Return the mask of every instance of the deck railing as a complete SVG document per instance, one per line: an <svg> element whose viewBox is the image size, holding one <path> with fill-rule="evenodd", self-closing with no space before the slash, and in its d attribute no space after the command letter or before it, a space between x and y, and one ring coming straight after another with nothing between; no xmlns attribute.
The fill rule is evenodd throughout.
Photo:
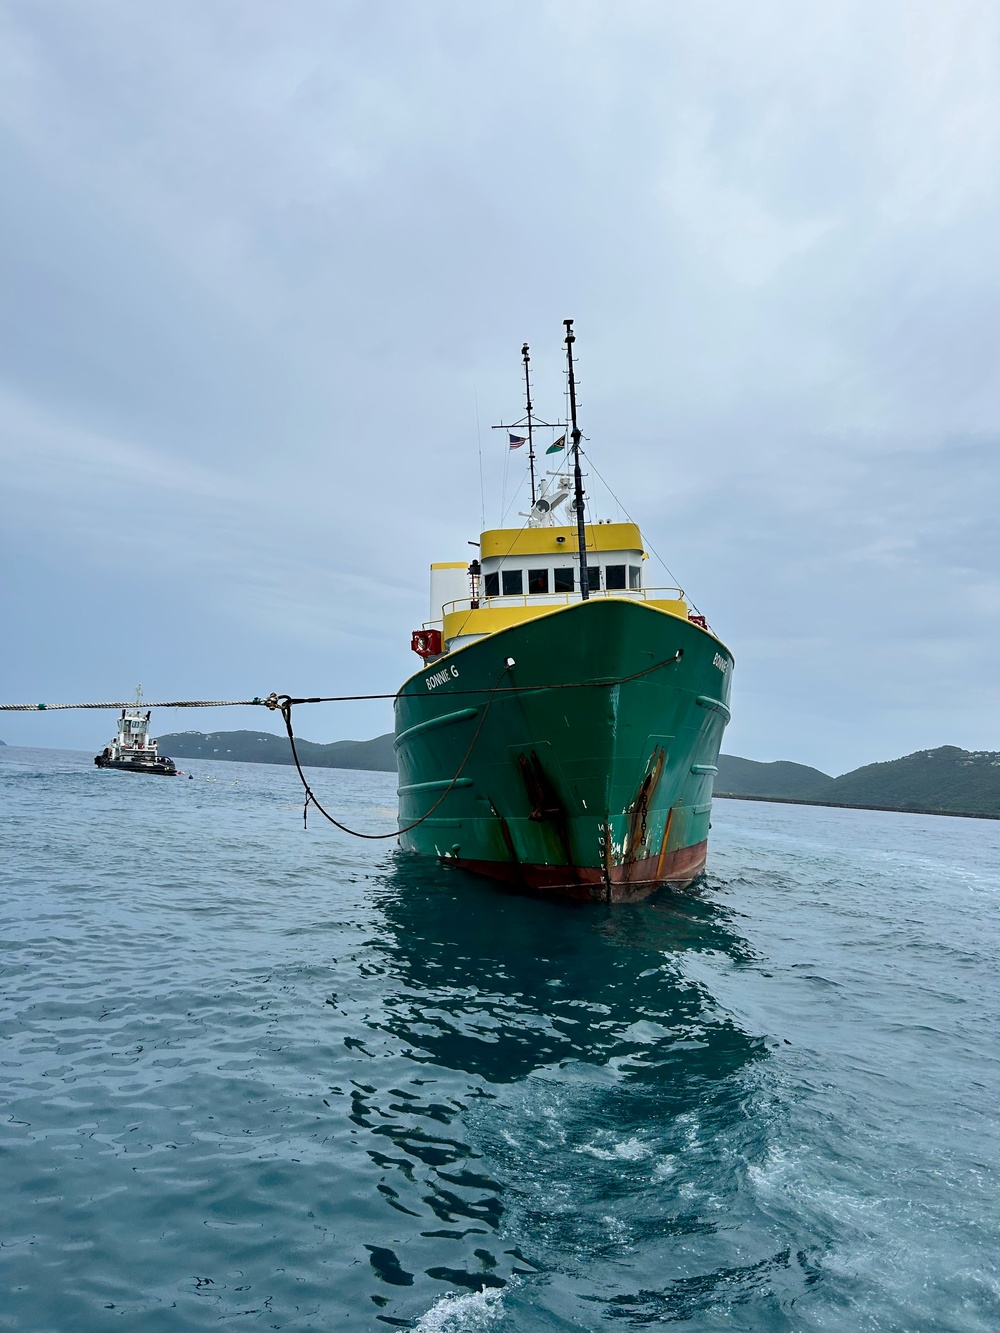
<svg viewBox="0 0 1000 1333"><path fill-rule="evenodd" d="M442 609L444 617L457 612L504 607L547 605L556 606L569 604L580 599L579 591L560 593L527 593L480 598L477 602L470 598L457 599L444 604ZM619 598L654 601L671 600L686 600L682 589L676 587L644 588L637 589L602 589L589 592L591 598ZM439 620L428 624L440 624Z"/></svg>

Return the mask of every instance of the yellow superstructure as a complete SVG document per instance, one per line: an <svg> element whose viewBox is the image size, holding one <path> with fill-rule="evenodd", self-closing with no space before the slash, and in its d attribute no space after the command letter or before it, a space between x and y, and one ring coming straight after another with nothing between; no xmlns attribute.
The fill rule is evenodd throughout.
<svg viewBox="0 0 1000 1333"><path fill-rule="evenodd" d="M469 636L481 637L542 616L553 614L578 601L578 597L568 595L562 604L553 604L551 599L544 603L526 599L524 604L519 606L482 606L473 608L468 600L453 605L454 609L444 608L442 637L447 644ZM689 609L680 589L643 589L641 593L621 593L624 600L641 600L646 605L687 621ZM605 592L593 595L597 597L606 598L616 596Z"/></svg>
<svg viewBox="0 0 1000 1333"><path fill-rule="evenodd" d="M514 556L544 554L568 554L577 551L577 531L575 525L488 530L481 533L481 556L482 560ZM588 552L617 551L639 551L643 550L641 534L638 525L631 523L586 524L586 548Z"/></svg>
<svg viewBox="0 0 1000 1333"><path fill-rule="evenodd" d="M444 650L451 651L483 637L540 618L555 614L580 601L580 557L576 525L526 525L520 528L494 529L481 532L480 560L467 567L463 562L438 562L431 566L431 625L440 625ZM642 567L647 559L638 525L631 522L586 524L585 533L589 594L590 598L636 600L658 611L687 621L690 609L681 590L676 588L648 588L643 585Z"/></svg>

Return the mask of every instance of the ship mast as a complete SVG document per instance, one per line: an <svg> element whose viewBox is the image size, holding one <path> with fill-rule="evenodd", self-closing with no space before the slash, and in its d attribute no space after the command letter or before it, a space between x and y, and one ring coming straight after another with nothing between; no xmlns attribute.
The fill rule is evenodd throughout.
<svg viewBox="0 0 1000 1333"><path fill-rule="evenodd" d="M526 393L526 402L531 492L531 502L533 507L536 501L535 458L533 447L533 430L531 392L529 366L529 346L526 342L521 349L524 366Z"/></svg>
<svg viewBox="0 0 1000 1333"><path fill-rule="evenodd" d="M571 414L572 442L574 465L574 507L576 511L578 544L580 560L580 588L582 600L589 600L589 579L587 563L583 489L579 446L581 434L577 424L577 413L573 353L573 319L564 319L566 331L565 343L567 352L568 384Z"/></svg>

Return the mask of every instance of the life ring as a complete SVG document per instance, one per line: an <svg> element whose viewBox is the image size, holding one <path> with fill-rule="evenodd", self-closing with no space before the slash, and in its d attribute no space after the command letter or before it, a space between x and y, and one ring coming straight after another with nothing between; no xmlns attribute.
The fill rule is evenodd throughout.
<svg viewBox="0 0 1000 1333"><path fill-rule="evenodd" d="M411 650L424 659L440 655L443 651L442 636L441 631L434 629L422 629L411 632Z"/></svg>

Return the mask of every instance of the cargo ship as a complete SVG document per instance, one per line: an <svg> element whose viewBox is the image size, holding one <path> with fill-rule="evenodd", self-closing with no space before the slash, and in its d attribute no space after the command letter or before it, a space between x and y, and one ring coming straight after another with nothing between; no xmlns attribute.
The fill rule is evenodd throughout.
<svg viewBox="0 0 1000 1333"><path fill-rule="evenodd" d="M141 708L141 686L136 691L135 706L123 709L118 720L117 734L93 761L100 768L111 768L129 772L171 776L176 776L178 771L172 758L159 755L157 741L147 736L152 710Z"/></svg>
<svg viewBox="0 0 1000 1333"><path fill-rule="evenodd" d="M687 886L705 869L713 786L723 731L728 719L733 656L679 588L649 586L643 538L634 522L588 521L577 413L572 320L565 322L569 422L541 423L533 416L527 344L522 349L528 414L509 437L512 450L527 441L532 501L521 526L485 530L479 537L479 559L431 565L431 617L411 638L422 664L395 696L395 726L401 847L531 891L608 902L638 900L662 886ZM558 455L556 468L536 480L534 436L541 425L566 428L541 456Z"/></svg>

